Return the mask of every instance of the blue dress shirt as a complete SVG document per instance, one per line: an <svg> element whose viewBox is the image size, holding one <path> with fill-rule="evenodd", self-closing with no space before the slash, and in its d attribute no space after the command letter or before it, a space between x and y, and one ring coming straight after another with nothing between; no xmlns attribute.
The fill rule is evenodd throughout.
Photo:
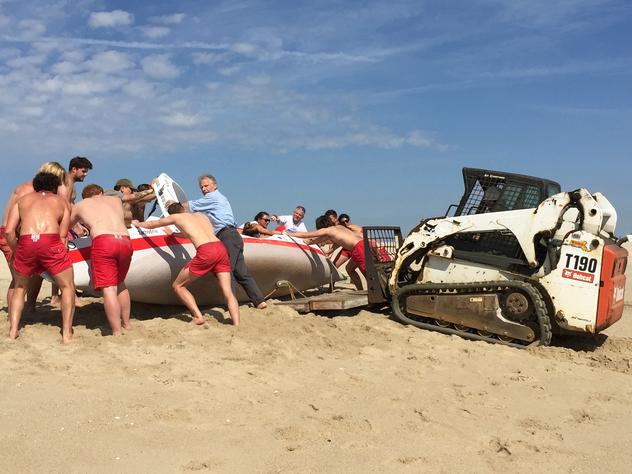
<svg viewBox="0 0 632 474"><path fill-rule="evenodd" d="M188 201L189 209L192 212L201 212L207 215L213 227L216 234L224 228L230 226L235 227L235 222L233 212L229 202L226 197L216 190L208 193L196 200L192 200Z"/></svg>

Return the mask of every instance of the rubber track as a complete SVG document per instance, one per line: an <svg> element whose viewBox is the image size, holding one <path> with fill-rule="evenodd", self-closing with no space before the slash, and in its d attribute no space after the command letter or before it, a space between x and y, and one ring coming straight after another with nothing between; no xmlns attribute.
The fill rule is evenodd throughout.
<svg viewBox="0 0 632 474"><path fill-rule="evenodd" d="M540 333L540 338L534 344L545 346L550 344L552 336L551 324L542 295L535 286L527 282L519 281L499 281L495 282L483 282L452 284L412 284L401 287L392 300L392 308L395 315L402 323L412 325L417 327L450 335L456 335L466 339L484 341L489 343L505 345L518 348L526 348L527 345L503 341L494 337L484 336L452 328L446 328L412 319L406 316L401 308L400 302L403 297L413 294L423 295L432 294L438 294L442 292L450 292L459 294L480 293L495 294L513 288L521 290L529 295L536 311Z"/></svg>

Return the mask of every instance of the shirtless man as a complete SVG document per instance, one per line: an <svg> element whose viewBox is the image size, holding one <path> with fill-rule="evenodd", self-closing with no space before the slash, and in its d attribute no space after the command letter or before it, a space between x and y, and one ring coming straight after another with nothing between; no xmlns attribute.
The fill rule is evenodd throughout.
<svg viewBox="0 0 632 474"><path fill-rule="evenodd" d="M4 255L12 275L12 280L7 291L7 304L10 309L10 307L15 281L11 260L12 260L12 251L7 242L5 236L5 230L9 212L13 206L21 197L34 191L32 180L23 183L16 188L10 198L4 210L2 222L0 229L0 248ZM31 284L26 292L26 303L25 310L30 311L35 310L36 300L42 284L42 278L38 275L32 277ZM45 172L55 174L59 179L63 184L66 176L64 168L59 163L53 162L46 162L39 168L38 172ZM61 183L57 190L57 194L62 197L67 196L67 187Z"/></svg>
<svg viewBox="0 0 632 474"><path fill-rule="evenodd" d="M339 246L351 253L351 262L347 265L347 270L352 281L358 290L362 290L362 281L356 273L354 269L359 268L365 275L366 268L365 259L364 242L361 236L343 226L325 226L315 231L307 232L288 232L287 234L293 237L306 238L312 238L312 243L316 244L329 241L335 245Z"/></svg>
<svg viewBox="0 0 632 474"><path fill-rule="evenodd" d="M76 191L75 182L83 182L88 173L93 167L92 163L86 157L76 156L70 160L66 177L66 185L69 191L69 195L68 195L70 204L74 204L76 199Z"/></svg>
<svg viewBox="0 0 632 474"><path fill-rule="evenodd" d="M231 269L228 254L224 245L215 235L213 228L207 216L201 212L188 213L180 203L171 203L168 208L169 216L147 222L132 221L133 226L150 229L171 225L175 225L183 236L188 237L192 242L197 251L196 255L179 273L172 285L175 292L191 313L193 318L192 323L200 325L205 322L194 297L186 287L209 272L214 272L226 301L233 325L237 326L241 323L238 303L232 291L231 280Z"/></svg>
<svg viewBox="0 0 632 474"><path fill-rule="evenodd" d="M340 214L337 219L338 224L354 232L361 238L363 237L363 231L362 227L351 223L348 214ZM346 262L351 258L351 252L343 248L334 262L334 264L338 269ZM347 272L349 272L349 266L347 266Z"/></svg>
<svg viewBox="0 0 632 474"><path fill-rule="evenodd" d="M24 305L24 294L32 277L47 270L62 291L61 311L62 315L62 343L70 342L72 335L72 322L75 308L74 279L72 264L66 247L70 216L69 210L64 199L56 195L60 181L58 177L50 173L38 173L33 180L34 192L29 193L18 199L9 211L6 228L6 238L14 254L13 266L15 277L15 286L9 311L10 329L9 336L12 340L18 337L18 331ZM18 226L20 235L18 239L17 232Z"/></svg>
<svg viewBox="0 0 632 474"><path fill-rule="evenodd" d="M118 192L118 196L123 203L124 214L125 218L125 225L129 228L134 217L134 207L139 204L148 202L155 198L155 195L151 187L142 191L137 191L134 186L131 180L124 178L117 181L113 189Z"/></svg>
<svg viewBox="0 0 632 474"><path fill-rule="evenodd" d="M116 197L104 196L102 188L94 183L85 187L82 192L83 200L74 206L71 215L71 225L80 222L89 229L92 240L91 255L92 285L95 290L102 290L106 315L114 336L120 336L123 329L131 329L130 322L130 310L131 306L129 292L124 282L131 262L132 252L131 240L124 222L123 206L120 199Z"/></svg>

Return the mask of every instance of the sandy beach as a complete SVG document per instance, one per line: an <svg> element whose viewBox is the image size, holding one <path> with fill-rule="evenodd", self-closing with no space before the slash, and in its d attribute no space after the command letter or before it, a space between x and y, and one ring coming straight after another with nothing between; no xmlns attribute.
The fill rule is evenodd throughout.
<svg viewBox="0 0 632 474"><path fill-rule="evenodd" d="M8 328L5 297L9 274L4 261L0 264L0 369L1 379L0 472L170 472L193 471L238 472L527 472L538 468L556 472L628 472L632 457L632 306L627 306L623 319L600 337L556 341L557 346L519 350L469 341L407 327L389 319L388 314L363 310L330 317L300 314L280 305L259 311L242 306L242 326L237 329L226 323L227 313L222 309L205 308L206 325L193 328L182 308L133 305L134 330L120 338L102 337L107 325L99 298L82 298L75 317L75 338L72 346L59 345L60 311L41 302L36 313L26 316L20 339L12 342L5 338ZM51 294L46 283L40 297Z"/></svg>

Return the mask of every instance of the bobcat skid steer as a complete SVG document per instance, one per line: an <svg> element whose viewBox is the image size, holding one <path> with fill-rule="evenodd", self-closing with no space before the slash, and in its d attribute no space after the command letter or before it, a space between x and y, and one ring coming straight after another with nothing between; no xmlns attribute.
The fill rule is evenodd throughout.
<svg viewBox="0 0 632 474"><path fill-rule="evenodd" d="M502 172L463 168L465 192L459 204L450 206L446 216L424 220L402 241L398 228L376 227L364 228L370 303L390 301L394 315L403 323L466 338L523 347L530 344L549 345L553 334L593 334L603 330L621 318L624 306L625 270L628 254L614 234L617 221L616 210L602 194L581 189L561 193L559 184L549 180Z"/></svg>

